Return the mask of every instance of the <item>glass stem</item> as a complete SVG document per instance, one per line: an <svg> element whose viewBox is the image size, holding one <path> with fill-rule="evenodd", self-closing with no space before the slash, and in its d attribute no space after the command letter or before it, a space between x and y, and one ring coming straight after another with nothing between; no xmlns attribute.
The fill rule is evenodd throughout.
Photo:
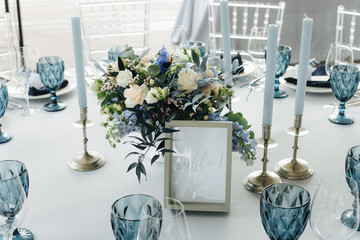
<svg viewBox="0 0 360 240"><path fill-rule="evenodd" d="M280 90L279 89L280 82L278 77L275 77L274 91L276 92Z"/></svg>
<svg viewBox="0 0 360 240"><path fill-rule="evenodd" d="M11 240L13 236L13 232L12 225L15 219L15 216L11 216L6 219L6 226L8 230L9 231L4 232L3 235L3 240Z"/></svg>
<svg viewBox="0 0 360 240"><path fill-rule="evenodd" d="M26 102L26 107L25 112L29 112L30 111L29 96L28 91L29 93L29 84L25 84L24 87L25 88L24 93L25 98Z"/></svg>
<svg viewBox="0 0 360 240"><path fill-rule="evenodd" d="M345 102L340 102L339 107L339 114L338 115L342 117L346 116L345 115L346 105L345 107Z"/></svg>
<svg viewBox="0 0 360 240"><path fill-rule="evenodd" d="M57 99L57 97L55 91L52 91L50 92L51 96L50 95L51 102L53 105L57 105L58 104Z"/></svg>

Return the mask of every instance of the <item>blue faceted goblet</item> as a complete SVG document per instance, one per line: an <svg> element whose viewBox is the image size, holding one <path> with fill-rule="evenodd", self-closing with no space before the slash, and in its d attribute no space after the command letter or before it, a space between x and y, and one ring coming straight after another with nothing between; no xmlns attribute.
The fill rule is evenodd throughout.
<svg viewBox="0 0 360 240"><path fill-rule="evenodd" d="M57 101L56 91L61 85L63 81L64 71L64 61L62 57L54 56L50 56L44 57L38 59L37 65L37 69L40 76L41 81L45 87L50 91L51 97L50 95L51 102L44 105L43 109L50 112L58 111L62 110L66 108L66 104L61 102Z"/></svg>
<svg viewBox="0 0 360 240"><path fill-rule="evenodd" d="M279 87L280 83L279 78L284 75L289 65L291 57L291 47L286 45L279 45L277 50L276 63L275 83L274 86L274 98L284 98L288 96L288 95L285 90L280 90Z"/></svg>
<svg viewBox="0 0 360 240"><path fill-rule="evenodd" d="M353 123L352 117L344 115L346 108L345 103L352 98L357 89L359 82L359 68L355 66L351 65L333 65L330 69L330 84L333 92L336 98L340 101L339 108L339 113L330 115L329 118L330 121L337 124L347 125Z"/></svg>
<svg viewBox="0 0 360 240"><path fill-rule="evenodd" d="M7 108L8 102L8 92L7 87L5 83L5 81L0 81L0 120L3 116ZM2 133L1 130L1 123L0 126L0 143L4 143L9 141L13 138L7 133Z"/></svg>
<svg viewBox="0 0 360 240"><path fill-rule="evenodd" d="M151 200L157 200L149 195L139 194L134 194L123 197L119 199L112 205L111 212L111 223L112 227L116 240L138 240L138 232L141 221L150 221L151 219L146 214L143 210L144 205ZM153 209L149 207L152 211L150 216L155 216L161 213L161 208Z"/></svg>
<svg viewBox="0 0 360 240"><path fill-rule="evenodd" d="M358 187L358 191L360 192L360 145L350 148L349 151L347 153L345 164L345 172L346 176L352 179L356 182ZM360 224L357 230L360 231Z"/></svg>
<svg viewBox="0 0 360 240"><path fill-rule="evenodd" d="M18 176L24 192L26 198L27 198L29 189L29 175L25 165L22 162L14 160L4 160L0 161L0 177L1 179L5 178L5 179L11 174ZM23 228L18 228L14 230L12 240L34 240L34 237L31 231L27 229ZM0 239L3 239L1 235Z"/></svg>
<svg viewBox="0 0 360 240"><path fill-rule="evenodd" d="M279 183L268 186L261 192L260 208L260 212L263 226L270 239L275 240L281 239L282 240L295 240L299 238L303 232L310 216L310 193L301 187L293 184L283 183Z"/></svg>

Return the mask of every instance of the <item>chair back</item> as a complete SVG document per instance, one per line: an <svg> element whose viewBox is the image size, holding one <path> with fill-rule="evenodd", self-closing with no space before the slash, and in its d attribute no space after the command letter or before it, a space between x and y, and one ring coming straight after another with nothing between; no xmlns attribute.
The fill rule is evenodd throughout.
<svg viewBox="0 0 360 240"><path fill-rule="evenodd" d="M143 50L148 48L149 42L148 36L149 34L149 0L118 0L116 1L110 1L106 2L102 1L94 1L90 2L80 1L76 2L76 6L82 25L82 33L84 45L85 58L87 62L92 59L97 60L104 60L108 58L108 51L111 47L121 45L130 45L134 47L135 52L142 52Z"/></svg>
<svg viewBox="0 0 360 240"><path fill-rule="evenodd" d="M14 40L12 30L11 22L9 13L5 13L4 15L0 17L0 31L2 31L0 43L0 78L4 78L9 80L10 76L10 52L14 47Z"/></svg>
<svg viewBox="0 0 360 240"><path fill-rule="evenodd" d="M358 51L356 52L360 53L360 13L355 10L345 10L343 6L339 5L337 9L337 13L336 34L335 43L338 44L344 44L348 45L352 47L353 51ZM358 25L355 24L358 23Z"/></svg>
<svg viewBox="0 0 360 240"><path fill-rule="evenodd" d="M282 1L275 5L270 3L250 2L228 1L229 12L230 34L232 53L247 51L247 43L250 36L251 29L254 27L265 27L269 24L279 24L279 40L283 21L283 17L286 3ZM209 27L210 51L214 50L217 51L222 48L221 38L222 39L220 23L220 0L209 0Z"/></svg>

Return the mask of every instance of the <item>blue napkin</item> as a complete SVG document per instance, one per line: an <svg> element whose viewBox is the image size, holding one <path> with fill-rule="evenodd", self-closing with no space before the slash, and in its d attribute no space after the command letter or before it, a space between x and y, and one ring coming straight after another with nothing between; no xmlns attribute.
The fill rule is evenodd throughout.
<svg viewBox="0 0 360 240"><path fill-rule="evenodd" d="M306 86L311 87L315 87L328 88L332 87L330 85L330 81L315 81L307 80ZM320 65L313 71L312 76L323 76L327 75L325 69L325 65ZM283 79L287 82L296 85L297 83L297 79L295 78L290 77Z"/></svg>
<svg viewBox="0 0 360 240"><path fill-rule="evenodd" d="M47 94L51 92L44 87L40 87L42 88L38 89L34 87L30 87L28 93L31 96L37 96ZM67 86L68 84L68 80L63 80L63 81L59 89L61 89Z"/></svg>

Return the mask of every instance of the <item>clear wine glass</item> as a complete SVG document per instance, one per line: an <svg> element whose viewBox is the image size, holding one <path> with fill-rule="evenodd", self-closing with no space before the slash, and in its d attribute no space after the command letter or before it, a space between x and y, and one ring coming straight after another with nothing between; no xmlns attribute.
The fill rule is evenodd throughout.
<svg viewBox="0 0 360 240"><path fill-rule="evenodd" d="M325 65L326 74L330 76L330 70L331 66L340 64L349 65L353 65L354 61L353 52L351 47L350 46L333 43L332 43L329 50Z"/></svg>
<svg viewBox="0 0 360 240"><path fill-rule="evenodd" d="M35 80L37 75L34 70L36 69L36 62L39 56L39 52L34 48L29 46L23 47L15 47L12 54L13 58L14 70L14 77L15 81L23 86L24 90L24 95L26 102L26 106L23 111L22 115L27 116L37 115L40 111L40 109L34 108L30 108L29 99L29 95L28 93L30 84Z"/></svg>
<svg viewBox="0 0 360 240"><path fill-rule="evenodd" d="M56 91L61 85L63 81L64 73L64 61L62 57L56 56L50 56L44 57L38 59L37 65L37 69L40 76L41 81L45 87L50 91L51 97L51 102L44 105L43 109L49 112L60 111L66 108L66 104L58 101L56 95Z"/></svg>
<svg viewBox="0 0 360 240"><path fill-rule="evenodd" d="M13 233L16 228L22 220L20 212L24 210L23 208L26 198L26 196L20 178L15 171L6 167L0 167L0 231L3 240L11 240L13 237Z"/></svg>
<svg viewBox="0 0 360 240"><path fill-rule="evenodd" d="M138 239L145 240L151 240L155 239L160 240L190 240L191 238L185 214L184 206L180 201L173 198L164 197L159 199L153 199L147 202L143 207L143 211L147 217L151 221L144 221L140 223L139 230L139 234ZM162 210L160 214L152 214L158 210L158 209Z"/></svg>
<svg viewBox="0 0 360 240"><path fill-rule="evenodd" d="M339 124L346 125L354 123L352 117L345 115L346 108L345 103L352 98L356 91L359 84L359 68L355 66L349 65L333 65L330 70L330 82L331 88L336 98L340 101L338 114L333 114L329 116L329 120L334 123Z"/></svg>
<svg viewBox="0 0 360 240"><path fill-rule="evenodd" d="M265 71L265 50L267 43L268 31L267 27L253 27L251 30L247 48L248 52L253 59L255 60L257 67L257 71L255 75L255 78L260 77ZM263 78L257 81L256 82L256 83L249 85L249 87L255 90L263 90L265 82Z"/></svg>
<svg viewBox="0 0 360 240"><path fill-rule="evenodd" d="M2 175L7 171L12 171L15 175L19 176L19 179L24 190L24 193L26 198L28 197L29 185L29 175L26 166L22 162L14 160L4 160L0 161L0 174ZM13 240L32 240L35 238L34 237L31 231L25 228L16 228L13 233ZM25 217L25 209L20 213L22 214L21 218Z"/></svg>
<svg viewBox="0 0 360 240"><path fill-rule="evenodd" d="M351 238L357 230L359 223L359 199L357 183L351 178L341 175L330 175L325 178L321 179L312 201L311 208L310 225L314 234L320 239L325 240L346 240Z"/></svg>
<svg viewBox="0 0 360 240"><path fill-rule="evenodd" d="M3 116L7 108L8 102L8 92L6 84L4 80L3 80L1 81L0 82L0 120ZM7 133L2 133L1 128L1 123L0 126L0 143L4 143L9 141L13 138Z"/></svg>

